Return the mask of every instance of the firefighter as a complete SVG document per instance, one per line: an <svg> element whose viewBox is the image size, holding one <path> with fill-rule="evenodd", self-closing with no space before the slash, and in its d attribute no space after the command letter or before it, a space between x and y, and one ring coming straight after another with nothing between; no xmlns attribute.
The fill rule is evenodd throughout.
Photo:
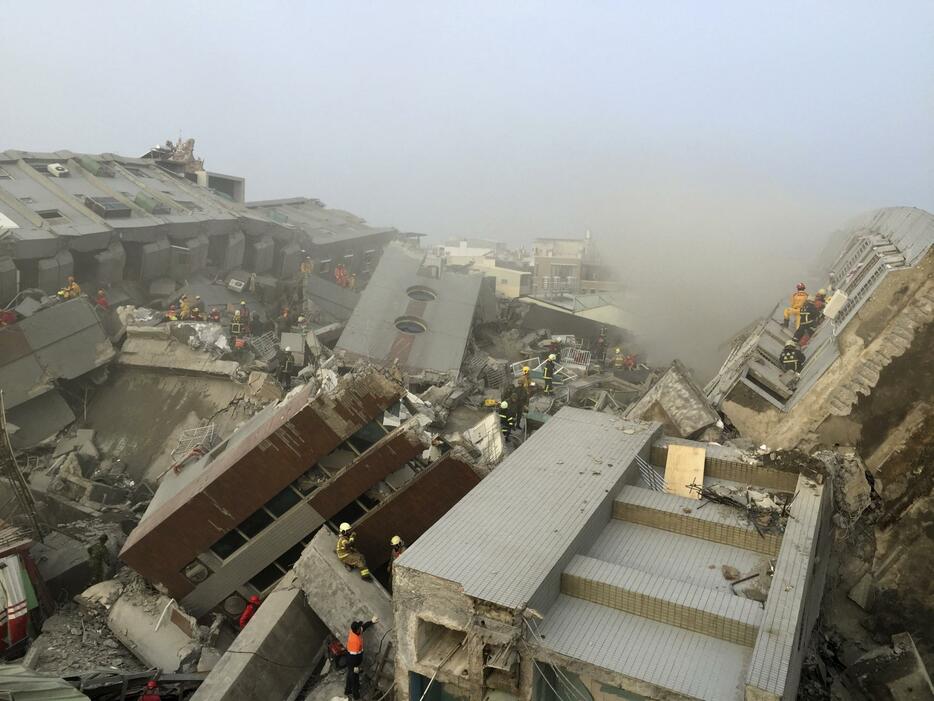
<svg viewBox="0 0 934 701"><path fill-rule="evenodd" d="M112 560L110 552L106 545L108 538L107 534L103 534L99 537L98 542L88 548L89 562L92 573L93 583L98 583L106 580Z"/></svg>
<svg viewBox="0 0 934 701"><path fill-rule="evenodd" d="M824 308L826 307L828 301L826 289L823 288L819 289L814 298L813 303L817 310L820 315L822 316Z"/></svg>
<svg viewBox="0 0 934 701"><path fill-rule="evenodd" d="M161 701L162 697L159 691L157 682L154 678L147 682L145 692L139 697L139 701Z"/></svg>
<svg viewBox="0 0 934 701"><path fill-rule="evenodd" d="M213 307L209 314L209 320L218 324L221 320L221 313L217 307Z"/></svg>
<svg viewBox="0 0 934 701"><path fill-rule="evenodd" d="M595 347L594 356L598 361L603 362L606 354L607 340L607 331L605 326L602 327L599 335L595 343Z"/></svg>
<svg viewBox="0 0 934 701"><path fill-rule="evenodd" d="M819 313L812 301L808 300L803 304L799 310L799 321L798 326L793 336L794 340L797 341L801 348L806 348L814 331L819 317Z"/></svg>
<svg viewBox="0 0 934 701"><path fill-rule="evenodd" d="M790 317L794 316L797 320L799 311L801 307L808 298L808 294L806 291L806 287L805 283L801 282L797 284L795 293L792 294L790 301L790 306L784 310L784 317L783 326L788 329Z"/></svg>
<svg viewBox="0 0 934 701"><path fill-rule="evenodd" d="M66 300L73 299L81 295L81 289L76 281L74 276L68 276L66 282L66 286L56 294Z"/></svg>
<svg viewBox="0 0 934 701"><path fill-rule="evenodd" d="M612 363L613 370L621 370L625 368L626 364L626 357L621 348L617 347L614 352Z"/></svg>
<svg viewBox="0 0 934 701"><path fill-rule="evenodd" d="M307 275L313 272L313 265L312 261L310 257L305 257L300 266L300 271L303 275Z"/></svg>
<svg viewBox="0 0 934 701"><path fill-rule="evenodd" d="M244 332L242 319L240 310L236 310L230 324L230 335L231 339L238 339L242 337Z"/></svg>
<svg viewBox="0 0 934 701"><path fill-rule="evenodd" d="M510 436L511 432L515 425L516 419L513 413L509 409L509 403L503 400L500 404L499 416L501 429L504 439L508 440Z"/></svg>
<svg viewBox="0 0 934 701"><path fill-rule="evenodd" d="M336 545L336 553L338 558L345 566L348 570L359 569L361 578L369 580L371 576L364 557L360 552L356 550L354 543L356 537L348 523L344 522L339 525L339 535Z"/></svg>
<svg viewBox="0 0 934 701"><path fill-rule="evenodd" d="M795 340L789 339L785 344L785 346L779 358L783 370L791 370L796 373L799 373L803 367L805 360L803 352L799 349Z"/></svg>
<svg viewBox="0 0 934 701"><path fill-rule="evenodd" d="M179 303L179 309L178 318L181 320L189 320L191 311L191 306L187 295L183 294L180 298Z"/></svg>
<svg viewBox="0 0 934 701"><path fill-rule="evenodd" d="M110 304L106 297L105 291L102 289L98 289L95 301L96 306L102 310L102 311L106 311L110 309Z"/></svg>
<svg viewBox="0 0 934 701"><path fill-rule="evenodd" d="M246 304L245 300L241 300L239 310L241 314L241 317L244 321L244 323L248 323L249 319L251 318L249 309Z"/></svg>
<svg viewBox="0 0 934 701"><path fill-rule="evenodd" d="M548 358L543 366L544 394L551 394L553 390L552 388L557 356L553 353L548 356Z"/></svg>
<svg viewBox="0 0 934 701"><path fill-rule="evenodd" d="M347 672L344 692L346 697L355 700L359 699L360 695L359 681L363 658L364 646L363 634L370 627L380 620L375 616L369 621L352 621L346 644Z"/></svg>
<svg viewBox="0 0 934 701"><path fill-rule="evenodd" d="M243 610L239 619L239 628L242 630L247 625L258 609L261 604L261 600L259 596L255 595L252 595Z"/></svg>
<svg viewBox="0 0 934 701"><path fill-rule="evenodd" d="M165 314L165 321L174 321L178 320L178 315L175 304L170 304Z"/></svg>
<svg viewBox="0 0 934 701"><path fill-rule="evenodd" d="M281 353L278 371L278 379L283 388L287 391L291 389L291 385L295 362L290 347L285 347Z"/></svg>
<svg viewBox="0 0 934 701"><path fill-rule="evenodd" d="M196 306L191 309L190 319L196 321L202 321L203 319L200 308Z"/></svg>
<svg viewBox="0 0 934 701"><path fill-rule="evenodd" d="M400 557L406 551L406 545L399 535L393 535L390 541L391 547L389 567L390 574L391 574L394 561Z"/></svg>

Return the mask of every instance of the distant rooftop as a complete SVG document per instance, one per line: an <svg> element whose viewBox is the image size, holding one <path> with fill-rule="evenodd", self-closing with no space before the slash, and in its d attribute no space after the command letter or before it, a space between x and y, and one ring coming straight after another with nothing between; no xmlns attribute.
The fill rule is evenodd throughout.
<svg viewBox="0 0 934 701"><path fill-rule="evenodd" d="M396 230L391 227L374 227L367 224L364 219L346 211L326 208L320 200L301 197L247 202L246 207L250 210L260 213L281 224L293 226L307 234L313 244L323 244L356 239L381 234L396 234Z"/></svg>

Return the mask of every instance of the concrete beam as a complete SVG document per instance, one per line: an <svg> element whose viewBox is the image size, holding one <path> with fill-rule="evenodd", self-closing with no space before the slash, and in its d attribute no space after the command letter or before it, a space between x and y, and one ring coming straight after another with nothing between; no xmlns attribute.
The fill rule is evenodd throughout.
<svg viewBox="0 0 934 701"><path fill-rule="evenodd" d="M304 592L297 586L294 573L289 573L265 600L249 623L218 662L194 695L191 701L263 701L287 698L296 685L303 680L316 661L316 653L321 649L328 635L327 628L307 604Z"/></svg>

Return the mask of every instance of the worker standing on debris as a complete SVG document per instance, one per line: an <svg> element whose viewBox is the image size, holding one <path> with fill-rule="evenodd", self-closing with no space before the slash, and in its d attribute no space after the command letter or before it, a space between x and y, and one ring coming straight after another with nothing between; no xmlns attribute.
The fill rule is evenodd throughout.
<svg viewBox="0 0 934 701"><path fill-rule="evenodd" d="M406 551L406 545L399 535L393 535L390 541L391 549L389 567L390 576L391 575L394 562Z"/></svg>
<svg viewBox="0 0 934 701"><path fill-rule="evenodd" d="M547 394L551 394L553 390L552 389L556 363L556 355L552 352L548 357L543 367L544 393Z"/></svg>
<svg viewBox="0 0 934 701"><path fill-rule="evenodd" d="M278 373L278 379L283 388L287 391L291 389L291 386L295 363L290 347L285 347L280 353Z"/></svg>
<svg viewBox="0 0 934 701"><path fill-rule="evenodd" d="M799 311L799 323L793 337L798 343L802 349L807 347L810 339L814 332L818 319L819 313L812 301L808 300L802 306Z"/></svg>
<svg viewBox="0 0 934 701"><path fill-rule="evenodd" d="M339 529L339 535L336 545L336 553L339 560L350 570L359 569L361 578L369 580L371 576L364 557L355 547L355 536L349 524L345 522L340 524Z"/></svg>
<svg viewBox="0 0 934 701"><path fill-rule="evenodd" d="M239 309L243 323L248 323L250 318L250 312L245 301L246 300L241 300Z"/></svg>
<svg viewBox="0 0 934 701"><path fill-rule="evenodd" d="M256 595L252 595L243 610L239 619L239 628L242 630L248 623L261 605L261 601L260 597Z"/></svg>
<svg viewBox="0 0 934 701"><path fill-rule="evenodd" d="M217 307L213 307L209 314L209 320L213 322L219 323L221 320L221 313Z"/></svg>
<svg viewBox="0 0 934 701"><path fill-rule="evenodd" d="M313 272L313 265L312 261L310 257L305 257L300 266L300 271L303 275L307 275Z"/></svg>
<svg viewBox="0 0 934 701"><path fill-rule="evenodd" d="M607 345L607 331L605 326L601 328L600 333L595 342L594 355L597 361L603 362L605 358Z"/></svg>
<svg viewBox="0 0 934 701"><path fill-rule="evenodd" d="M202 321L203 317L201 313L201 309L196 306L192 308L190 315L191 320L198 321Z"/></svg>
<svg viewBox="0 0 934 701"><path fill-rule="evenodd" d="M185 320L189 319L190 315L191 306L187 295L183 294L180 298L179 303L179 311L178 318L181 320Z"/></svg>
<svg viewBox="0 0 934 701"><path fill-rule="evenodd" d="M826 306L827 302L827 293L825 288L820 288L812 301L819 314L822 316L823 310Z"/></svg>
<svg viewBox="0 0 934 701"><path fill-rule="evenodd" d="M360 698L359 679L363 660L364 642L363 635L366 630L380 620L375 616L368 622L352 621L346 644L347 656L347 674L344 693L350 699L356 700Z"/></svg>
<svg viewBox="0 0 934 701"><path fill-rule="evenodd" d="M791 339L786 342L784 349L779 357L781 365L784 370L791 370L796 373L800 372L803 367L805 360L805 354L799 349L795 340Z"/></svg>
<svg viewBox="0 0 934 701"><path fill-rule="evenodd" d="M794 316L797 324L798 313L802 305L807 301L808 297L805 283L802 282L797 284L796 291L791 297L790 306L784 310L784 317L783 326L788 329L790 317Z"/></svg>
<svg viewBox="0 0 934 701"><path fill-rule="evenodd" d="M139 701L161 701L162 697L159 691L157 681L153 679L147 682L145 692L140 697Z"/></svg>
<svg viewBox="0 0 934 701"><path fill-rule="evenodd" d="M165 314L165 321L176 321L178 318L178 314L176 308L174 304L170 304Z"/></svg>
<svg viewBox="0 0 934 701"><path fill-rule="evenodd" d="M92 574L93 583L97 583L108 580L109 570L112 560L110 552L106 545L108 538L107 534L103 534L99 536L98 542L88 548L89 562Z"/></svg>
<svg viewBox="0 0 934 701"><path fill-rule="evenodd" d="M530 367L525 365L522 369L521 374L518 380L518 386L523 388L527 394L531 394L531 388L534 383L531 380Z"/></svg>
<svg viewBox="0 0 934 701"><path fill-rule="evenodd" d="M241 317L241 311L236 310L230 324L230 336L232 341L241 338L243 334L243 325Z"/></svg>
<svg viewBox="0 0 934 701"><path fill-rule="evenodd" d="M512 430L515 425L515 417L509 409L509 403L503 400L500 404L499 416L501 429L504 439L508 440Z"/></svg>
<svg viewBox="0 0 934 701"><path fill-rule="evenodd" d="M110 309L110 304L106 297L105 291L102 289L97 290L97 296L95 300L95 305L102 310L106 311Z"/></svg>

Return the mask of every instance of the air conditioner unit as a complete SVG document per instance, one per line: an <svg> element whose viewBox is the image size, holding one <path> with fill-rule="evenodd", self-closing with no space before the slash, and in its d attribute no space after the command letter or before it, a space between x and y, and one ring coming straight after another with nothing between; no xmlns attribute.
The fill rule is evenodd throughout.
<svg viewBox="0 0 934 701"><path fill-rule="evenodd" d="M59 163L52 163L48 164L46 168L50 175L54 177L66 177L69 175L69 171L66 167Z"/></svg>
<svg viewBox="0 0 934 701"><path fill-rule="evenodd" d="M242 292L245 286L246 282L244 281L231 278L227 284L227 288L235 292Z"/></svg>

